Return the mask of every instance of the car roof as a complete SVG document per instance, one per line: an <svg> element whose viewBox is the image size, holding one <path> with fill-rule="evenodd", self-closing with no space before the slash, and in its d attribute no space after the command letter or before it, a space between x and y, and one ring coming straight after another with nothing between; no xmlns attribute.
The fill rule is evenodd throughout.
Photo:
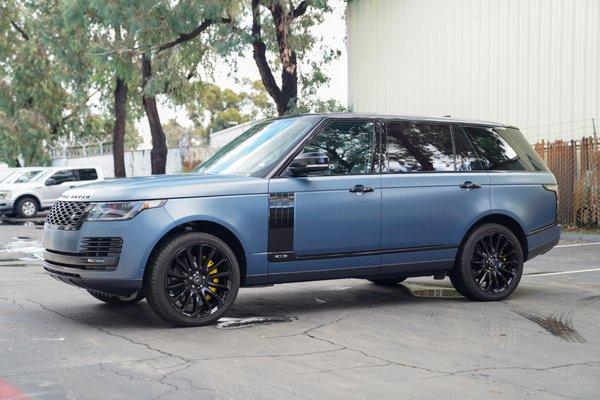
<svg viewBox="0 0 600 400"><path fill-rule="evenodd" d="M367 118L371 119L392 120L416 121L446 123L456 123L468 125L504 127L509 127L510 125L495 122L479 120L448 117L439 117L419 115L400 115L388 114L366 113L323 113L321 114L306 114L309 115L316 115L324 117L322 118L348 119Z"/></svg>
<svg viewBox="0 0 600 400"><path fill-rule="evenodd" d="M49 167L50 169L54 171L59 170L64 170L83 169L95 169L99 170L101 168L100 167L93 165L91 166L57 166Z"/></svg>

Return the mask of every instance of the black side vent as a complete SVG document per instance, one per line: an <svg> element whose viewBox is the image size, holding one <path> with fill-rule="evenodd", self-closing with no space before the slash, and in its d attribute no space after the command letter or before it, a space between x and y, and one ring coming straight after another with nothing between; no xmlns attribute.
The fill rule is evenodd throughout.
<svg viewBox="0 0 600 400"><path fill-rule="evenodd" d="M84 237L82 240L81 251L82 255L89 257L102 257L119 256L121 252L123 243L122 238L116 237Z"/></svg>
<svg viewBox="0 0 600 400"><path fill-rule="evenodd" d="M269 233L268 250L270 254L270 258L274 261L285 261L285 257L280 254L272 254L275 253L284 253L291 252L293 248L294 214L294 203L295 199L293 193L275 193L270 195L269 202L270 211L269 218Z"/></svg>

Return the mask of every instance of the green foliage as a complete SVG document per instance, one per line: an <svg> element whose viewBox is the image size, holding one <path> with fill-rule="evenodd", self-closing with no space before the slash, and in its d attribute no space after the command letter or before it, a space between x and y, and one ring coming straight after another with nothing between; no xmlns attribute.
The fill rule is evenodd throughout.
<svg viewBox="0 0 600 400"><path fill-rule="evenodd" d="M250 83L250 91L237 93L230 89L222 89L218 85L209 83L197 85L196 96L190 98L187 103L190 119L198 126L207 126L203 131L207 134L225 129L253 120L269 118L275 116L274 106L260 81Z"/></svg>
<svg viewBox="0 0 600 400"><path fill-rule="evenodd" d="M175 120L171 118L163 127L166 137L168 148L176 148L181 147L182 144L186 143L190 145L205 144L206 142L206 135L202 126L198 127L184 127Z"/></svg>
<svg viewBox="0 0 600 400"><path fill-rule="evenodd" d="M190 0L174 2L170 0L141 0L119 1L93 0L3 0L0 4L0 160L14 166L23 161L27 165L49 162L43 144L66 139L111 140L113 121L113 93L117 77L126 80L129 89L126 143L127 148L136 148L141 141L134 124L143 114L142 91L148 96L158 96L159 102L185 108L198 129L179 128L173 120L164 125L170 146L184 137L200 141L207 133L251 120L276 116L276 109L262 82L243 82L248 88L239 93L216 86L212 71L224 61L234 66L240 55L250 53L251 0ZM305 13L291 25L288 43L298 56L300 95L290 112L331 111L344 109L336 101L318 99L318 89L329 82L323 68L341 54L313 32L331 8L326 0L313 0ZM279 69L278 50L272 17L265 7L261 7L264 39L272 68ZM146 84L142 84L140 62L143 53L152 60L152 76ZM209 19L214 23L199 35L180 41ZM298 5L300 0L280 1L287 8Z"/></svg>
<svg viewBox="0 0 600 400"><path fill-rule="evenodd" d="M342 54L341 49L331 47L326 38L316 33L317 27L323 23L325 16L330 15L333 10L328 0L310 0L305 13L292 20L287 27L286 45L295 53L298 61L298 99L292 99L288 107L287 114L296 114L312 112L330 112L347 111L347 108L334 99L321 99L318 94L318 89L325 86L331 81L325 69L331 62L339 58ZM214 51L227 57L229 63L235 65L243 48L251 49L254 38L251 34L252 14L250 4L252 0L241 0L242 8L228 32L221 32L226 39L219 45L212 47ZM277 40L275 21L269 7L278 3L286 13L299 7L301 0L262 0L260 4L261 38L267 48L267 57L270 68L274 76L280 75L282 67L279 44ZM265 91L265 100L273 102Z"/></svg>

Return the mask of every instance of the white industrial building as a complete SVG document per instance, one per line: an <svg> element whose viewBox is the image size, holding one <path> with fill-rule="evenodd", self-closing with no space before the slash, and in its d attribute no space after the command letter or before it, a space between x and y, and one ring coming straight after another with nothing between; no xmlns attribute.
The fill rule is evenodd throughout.
<svg viewBox="0 0 600 400"><path fill-rule="evenodd" d="M540 138L576 138L593 133L592 120L600 118L600 0L354 0L347 6L349 102L354 111L409 114L444 115L506 122L520 127L532 142Z"/></svg>

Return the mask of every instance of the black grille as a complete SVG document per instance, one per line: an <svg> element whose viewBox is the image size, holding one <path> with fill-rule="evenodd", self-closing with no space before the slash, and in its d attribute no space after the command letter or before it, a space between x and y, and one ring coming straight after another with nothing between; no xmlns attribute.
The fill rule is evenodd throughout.
<svg viewBox="0 0 600 400"><path fill-rule="evenodd" d="M118 257L121 253L123 242L122 238L116 237L85 237L82 239L81 250L82 255L89 257Z"/></svg>
<svg viewBox="0 0 600 400"><path fill-rule="evenodd" d="M58 229L73 230L77 230L81 227L86 209L89 203L81 202L60 201L54 204L46 218L45 223L45 227Z"/></svg>

